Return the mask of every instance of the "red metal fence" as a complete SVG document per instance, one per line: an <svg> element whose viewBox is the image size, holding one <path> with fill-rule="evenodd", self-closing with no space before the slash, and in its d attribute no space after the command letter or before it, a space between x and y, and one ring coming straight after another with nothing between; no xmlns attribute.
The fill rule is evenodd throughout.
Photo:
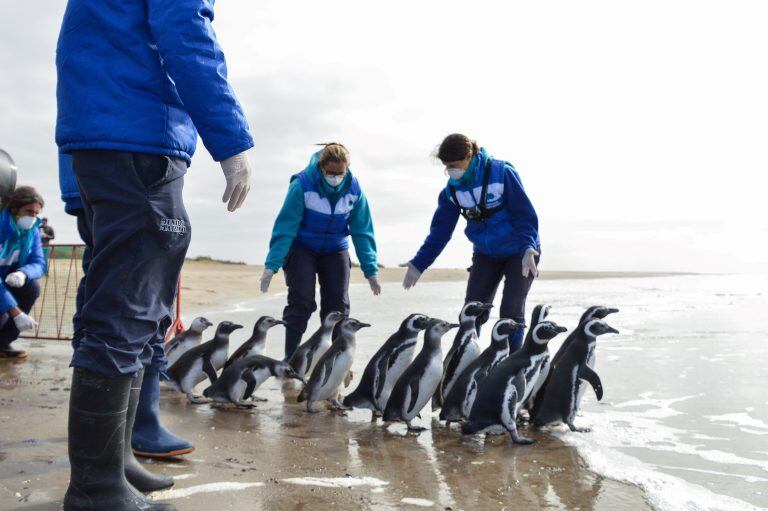
<svg viewBox="0 0 768 511"><path fill-rule="evenodd" d="M38 327L34 331L22 333L22 337L36 339L70 340L73 334L72 323L71 319L75 311L77 288L83 274L82 267L82 261L84 245L62 244L54 244L44 247L47 264L47 271L40 281L41 294L31 312L32 317L38 322ZM181 301L180 296L181 280L180 278L174 308L174 321L167 334L168 338L183 330L183 326L181 322Z"/></svg>

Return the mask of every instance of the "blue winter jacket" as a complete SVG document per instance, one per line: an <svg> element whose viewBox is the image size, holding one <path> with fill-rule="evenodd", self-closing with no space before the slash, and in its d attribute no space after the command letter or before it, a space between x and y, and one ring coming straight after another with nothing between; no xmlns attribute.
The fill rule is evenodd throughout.
<svg viewBox="0 0 768 511"><path fill-rule="evenodd" d="M5 312L18 305L16 300L6 286L5 277L10 273L18 270L23 272L29 280L35 280L40 278L45 274L46 264L39 232L39 220L27 231L23 233L19 230L13 217L8 210L1 210L0 215L0 312Z"/></svg>
<svg viewBox="0 0 768 511"><path fill-rule="evenodd" d="M523 254L529 248L536 248L540 246L537 215L523 188L519 176L512 165L501 160L493 160L482 147L473 159L463 179L459 181L449 180L449 184L440 192L437 209L433 217L429 234L417 254L410 262L421 272L425 271L441 253L451 238L460 214L460 209L455 203L449 188L454 185L457 198L464 209L479 205L486 163L490 159L490 176L486 199L486 208L490 210L502 206L496 213L484 221L468 220L464 233L473 244L474 252L492 257L503 258Z"/></svg>
<svg viewBox="0 0 768 511"><path fill-rule="evenodd" d="M219 161L249 149L253 143L244 113L228 82L225 59L211 24L214 17L212 0L68 0L57 46L56 62L58 74L57 93L58 108L56 142L63 153L81 149L105 149L168 155L183 158L189 163L194 153L198 132L214 160Z"/></svg>
<svg viewBox="0 0 768 511"><path fill-rule="evenodd" d="M59 153L59 163L58 170L61 198L65 205L65 212L69 214L74 214L79 209L83 209L83 206L74 172L72 168L72 159L70 154Z"/></svg>
<svg viewBox="0 0 768 511"><path fill-rule="evenodd" d="M364 275L368 277L378 274L377 251L372 218L367 200L357 180L349 169L341 184L333 189L323 178L317 162L320 151L314 154L305 170L292 177L287 196L274 225L265 267L277 272L283 265L293 243L297 244L317 253L330 253L348 249L348 236L351 236Z"/></svg>

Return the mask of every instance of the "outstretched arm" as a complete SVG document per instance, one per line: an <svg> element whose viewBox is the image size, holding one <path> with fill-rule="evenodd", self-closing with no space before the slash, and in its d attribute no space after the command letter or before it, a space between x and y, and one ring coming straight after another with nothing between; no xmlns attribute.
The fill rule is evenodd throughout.
<svg viewBox="0 0 768 511"><path fill-rule="evenodd" d="M451 238L460 214L459 209L447 196L445 192L441 190L438 200L438 206L433 216L429 234L414 258L410 262L418 271L423 273L435 260L443 250Z"/></svg>

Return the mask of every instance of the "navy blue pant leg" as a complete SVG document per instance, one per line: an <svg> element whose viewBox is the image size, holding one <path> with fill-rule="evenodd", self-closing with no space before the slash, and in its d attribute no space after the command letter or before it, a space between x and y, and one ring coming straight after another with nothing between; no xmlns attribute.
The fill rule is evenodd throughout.
<svg viewBox="0 0 768 511"><path fill-rule="evenodd" d="M318 278L320 286L320 319L324 318L329 312L338 311L343 313L345 317L349 317L350 309L349 288L351 261L348 250L318 256ZM338 334L339 324L334 332L334 339Z"/></svg>
<svg viewBox="0 0 768 511"><path fill-rule="evenodd" d="M91 229L89 221L90 217L86 215L85 210L81 208L73 211L72 213L76 218L78 233L85 246L83 253L82 266L83 273L78 284L76 299L76 309L72 319L73 329L72 347L76 351L84 334L81 318L81 312L84 300L85 292L85 274L87 273L90 262L92 248Z"/></svg>
<svg viewBox="0 0 768 511"><path fill-rule="evenodd" d="M283 313L283 320L286 324L286 333L285 354L286 358L290 357L299 345L302 337L307 328L308 320L317 308L315 297L316 292L317 256L309 250L294 243L284 265L285 278L288 289L287 303Z"/></svg>
<svg viewBox="0 0 768 511"><path fill-rule="evenodd" d="M77 177L92 245L79 315L83 334L71 364L110 376L134 374L144 365L160 371L164 370L164 361L156 362L152 344L165 333L162 328L169 326L178 277L189 243L191 232L182 196L186 163L182 160L165 156L113 151L94 150L73 152L73 169Z"/></svg>
<svg viewBox="0 0 768 511"><path fill-rule="evenodd" d="M27 279L24 285L19 288L14 288L7 285L7 288L16 300L20 309L25 313L29 313L40 294L40 288L38 280ZM6 348L19 337L20 333L15 324L10 314L6 312L0 315L0 349Z"/></svg>
<svg viewBox="0 0 768 511"><path fill-rule="evenodd" d="M522 258L518 256L498 259L480 254L474 254L465 302L475 300L486 302L492 302L503 276L504 284L502 299L499 314L499 318L510 318L522 324L525 320L525 313L526 299L534 279L533 275L522 277ZM519 349L522 344L524 336L524 329L518 329L509 339L511 351ZM478 320L478 334L481 326L488 320L489 312L485 312ZM540 259L537 255L536 259L537 265Z"/></svg>

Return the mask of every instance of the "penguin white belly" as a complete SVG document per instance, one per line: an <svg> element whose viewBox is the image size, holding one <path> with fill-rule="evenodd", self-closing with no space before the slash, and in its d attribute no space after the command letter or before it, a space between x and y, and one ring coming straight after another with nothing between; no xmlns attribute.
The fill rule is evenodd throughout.
<svg viewBox="0 0 768 511"><path fill-rule="evenodd" d="M550 362L548 359L543 365L539 374L537 378L533 383L533 388L531 392L527 401L534 400L538 393L541 389L549 374L551 367Z"/></svg>
<svg viewBox="0 0 768 511"><path fill-rule="evenodd" d="M217 349L213 354L211 358L211 362L214 368L218 371L223 367L226 362L228 354L226 349Z"/></svg>
<svg viewBox="0 0 768 511"><path fill-rule="evenodd" d="M253 371L252 373L255 379L256 383L254 389L254 391L258 389L271 375L271 373L268 369L264 368L260 368Z"/></svg>
<svg viewBox="0 0 768 511"><path fill-rule="evenodd" d="M428 402L430 401L440 382L442 377L442 366L439 356L432 359L420 378L419 385L419 394L414 407L409 413L408 410L411 400L410 387L406 393L408 398L404 406L404 419L409 421L416 417Z"/></svg>
<svg viewBox="0 0 768 511"><path fill-rule="evenodd" d="M501 409L500 417L503 425L510 426L516 424L516 420L518 407L521 401L516 384L517 377L515 376L508 379L500 405ZM510 408L510 402L514 401L514 403Z"/></svg>
<svg viewBox="0 0 768 511"><path fill-rule="evenodd" d="M305 376L309 377L314 370L318 362L323 356L332 344L330 338L323 338L317 347L313 356L312 362L311 366L306 369Z"/></svg>
<svg viewBox="0 0 768 511"><path fill-rule="evenodd" d="M415 349L415 342L414 347L408 348L399 353L397 358L391 368L384 374L379 376L379 378L385 378L385 381L382 393L378 400L377 405L380 409L384 409L396 382L411 363Z"/></svg>
<svg viewBox="0 0 768 511"><path fill-rule="evenodd" d="M197 359L192 365L185 375L181 379L179 387L180 386L183 392L187 393L191 393L193 389L196 385L204 380L206 376L202 369L203 363L202 359Z"/></svg>
<svg viewBox="0 0 768 511"><path fill-rule="evenodd" d="M522 403L526 402L530 397L534 389L534 388L541 376L541 372L544 359L544 354L538 355L531 358L531 365L526 369L525 374L526 383L525 388L525 394L518 400Z"/></svg>
<svg viewBox="0 0 768 511"><path fill-rule="evenodd" d="M313 401L319 401L337 397L338 389L352 366L354 351L346 350L340 353L335 363L331 369L331 374L328 378L327 382L316 391L316 397Z"/></svg>
<svg viewBox="0 0 768 511"><path fill-rule="evenodd" d="M595 343L590 343L590 345L586 361L586 364L592 369L594 369L596 360L596 347ZM584 395L587 385L583 385L577 380L578 391L576 399L576 409L580 408L580 404Z"/></svg>
<svg viewBox="0 0 768 511"><path fill-rule="evenodd" d="M480 354L480 348L476 341L472 338L467 344L462 354L455 371L444 385L443 390L443 396L447 396L453 386L465 368L477 358Z"/></svg>
<svg viewBox="0 0 768 511"><path fill-rule="evenodd" d="M461 406L461 412L463 417L469 417L470 412L476 396L478 387L478 383L476 379L481 368L477 368L479 369L474 370L470 377L469 383L467 388L465 391L464 399Z"/></svg>

